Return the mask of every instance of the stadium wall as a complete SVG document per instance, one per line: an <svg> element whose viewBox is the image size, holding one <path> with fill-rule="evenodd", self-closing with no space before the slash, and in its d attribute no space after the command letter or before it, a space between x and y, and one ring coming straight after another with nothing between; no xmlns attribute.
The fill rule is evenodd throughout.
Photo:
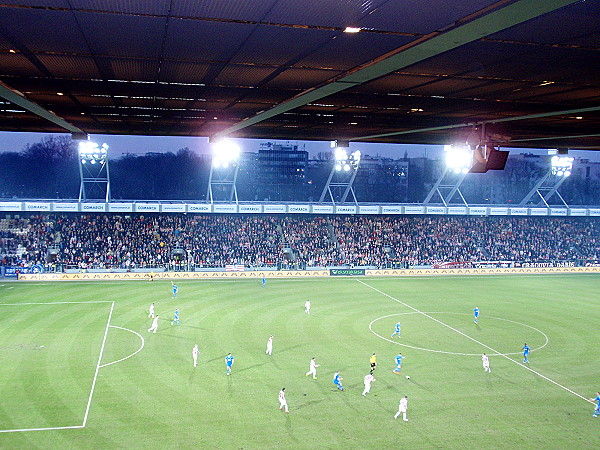
<svg viewBox="0 0 600 450"><path fill-rule="evenodd" d="M354 204L350 205L304 204L272 204L268 203L236 204L168 203L146 201L140 202L63 202L41 201L0 201L0 212L49 212L64 213L68 212L83 213L142 213L146 214L163 213L262 214L309 214L322 215L326 214L347 215L451 215L492 216L509 216L600 217L600 208L576 207L578 208L556 207L543 208L539 207L490 206L439 206L392 204L370 205Z"/></svg>
<svg viewBox="0 0 600 450"><path fill-rule="evenodd" d="M478 275L553 274L581 274L600 273L600 267L553 267L551 268L490 268L468 269L415 269L393 270L362 270L362 275L355 272L348 272L347 276L353 277L362 276L381 276L394 277L417 276L465 276ZM265 271L243 272L162 272L153 274L153 280L193 280L216 279L258 279L266 276L269 280L281 278L311 278L316 277L345 276L339 273L332 273L332 270L299 271ZM18 279L22 281L76 281L131 280L135 281L150 280L150 273L130 272L126 273L67 273L19 274Z"/></svg>

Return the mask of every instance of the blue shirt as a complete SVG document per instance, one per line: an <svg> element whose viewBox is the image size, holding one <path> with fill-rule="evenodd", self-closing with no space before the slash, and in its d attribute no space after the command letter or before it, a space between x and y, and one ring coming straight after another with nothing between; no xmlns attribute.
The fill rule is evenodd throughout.
<svg viewBox="0 0 600 450"><path fill-rule="evenodd" d="M401 355L397 355L395 358L396 363L399 367L401 364L401 363L403 356Z"/></svg>
<svg viewBox="0 0 600 450"><path fill-rule="evenodd" d="M477 317L478 317L479 313L479 309L477 308L475 308L474 311L474 316Z"/></svg>
<svg viewBox="0 0 600 450"><path fill-rule="evenodd" d="M232 366L232 365L234 358L232 355L229 355L225 357L226 365L228 366Z"/></svg>
<svg viewBox="0 0 600 450"><path fill-rule="evenodd" d="M401 327L400 324L401 323L397 323L395 326L395 330L396 332L400 332Z"/></svg>
<svg viewBox="0 0 600 450"><path fill-rule="evenodd" d="M523 347L524 355L527 355L529 353L530 349L530 347L526 345Z"/></svg>
<svg viewBox="0 0 600 450"><path fill-rule="evenodd" d="M178 290L178 286L177 285L173 285L173 294L176 294Z"/></svg>
<svg viewBox="0 0 600 450"><path fill-rule="evenodd" d="M179 320L179 312L177 309L174 314L174 320Z"/></svg>
<svg viewBox="0 0 600 450"><path fill-rule="evenodd" d="M340 384L340 379L341 377L339 373L336 373L333 380L334 384Z"/></svg>
<svg viewBox="0 0 600 450"><path fill-rule="evenodd" d="M262 280L262 284L266 284L267 280L266 282L266 278L263 277Z"/></svg>
<svg viewBox="0 0 600 450"><path fill-rule="evenodd" d="M597 402L597 405L599 409L600 407L600 396L598 396L593 400Z"/></svg>

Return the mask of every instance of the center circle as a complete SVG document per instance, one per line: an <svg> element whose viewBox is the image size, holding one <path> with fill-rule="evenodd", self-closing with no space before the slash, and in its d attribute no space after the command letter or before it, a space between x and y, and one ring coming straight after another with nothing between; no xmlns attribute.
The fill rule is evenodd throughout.
<svg viewBox="0 0 600 450"><path fill-rule="evenodd" d="M482 353L465 353L440 350L414 346L402 343L379 334L373 330L373 324L381 320L392 317L417 314L418 315L432 315L436 314L455 315L462 315L469 316L469 314L462 313L440 312L422 312L410 311L412 312L398 313L382 316L371 321L369 328L372 333L378 337L386 341L409 348L425 351L452 355L467 356L480 356ZM484 318L507 322L525 327L535 331L544 337L544 341L543 345L531 349L531 352L539 350L543 348L548 344L549 340L548 336L540 330L532 326L519 322L507 319L489 316ZM490 356L503 355L507 356L512 355L521 355L521 352L505 353L493 352L495 353L489 353ZM486 344L472 338L473 342L474 342L484 345Z"/></svg>

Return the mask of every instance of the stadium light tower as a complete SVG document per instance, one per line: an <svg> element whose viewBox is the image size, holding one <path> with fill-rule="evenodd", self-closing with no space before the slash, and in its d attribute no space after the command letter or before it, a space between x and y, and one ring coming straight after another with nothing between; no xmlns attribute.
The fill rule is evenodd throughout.
<svg viewBox="0 0 600 450"><path fill-rule="evenodd" d="M549 208L549 200L556 194L563 206L568 207L568 205L558 191L559 187L565 182L572 172L574 158L567 156L567 150L559 149L561 150L550 149L548 154L553 154L550 163L550 169L536 184L520 203L520 205L526 205L530 202L535 203L532 199L536 194L539 196L538 206L544 205Z"/></svg>
<svg viewBox="0 0 600 450"><path fill-rule="evenodd" d="M469 171L473 165L473 153L469 147L464 145L444 145L446 167L439 178L426 197L423 203L428 204L436 193L439 196L444 206L448 205L457 193L465 206L469 206L466 201L459 188ZM442 184L445 180L447 184Z"/></svg>
<svg viewBox="0 0 600 450"><path fill-rule="evenodd" d="M108 145L104 143L99 147L97 143L86 140L80 140L78 148L80 179L81 181L80 186L79 201L83 201L102 198L104 201L109 202L111 198L110 191L110 181L108 159Z"/></svg>
<svg viewBox="0 0 600 450"><path fill-rule="evenodd" d="M331 145L334 150L334 155L335 161L325 186L318 202L322 204L327 194L334 205L337 200L342 203L346 202L347 196L351 193L354 203L358 203L354 192L353 185L355 179L360 165L361 156L361 152L357 150L348 154L349 141L336 140L338 141L332 141Z"/></svg>
<svg viewBox="0 0 600 450"><path fill-rule="evenodd" d="M215 197L221 197L223 202L232 202L235 198L235 203L238 204L238 198L236 184L239 168L240 147L230 140L219 140L213 144L213 153L206 198L211 204L219 200Z"/></svg>

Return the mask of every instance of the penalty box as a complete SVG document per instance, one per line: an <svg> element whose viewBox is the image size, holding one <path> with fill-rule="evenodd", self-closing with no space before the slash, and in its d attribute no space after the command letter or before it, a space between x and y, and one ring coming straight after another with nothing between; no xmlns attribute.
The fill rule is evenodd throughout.
<svg viewBox="0 0 600 450"><path fill-rule="evenodd" d="M114 301L0 303L0 328L2 332L0 343L0 393L3 399L0 411L0 433L82 428L86 423L114 306Z"/></svg>

